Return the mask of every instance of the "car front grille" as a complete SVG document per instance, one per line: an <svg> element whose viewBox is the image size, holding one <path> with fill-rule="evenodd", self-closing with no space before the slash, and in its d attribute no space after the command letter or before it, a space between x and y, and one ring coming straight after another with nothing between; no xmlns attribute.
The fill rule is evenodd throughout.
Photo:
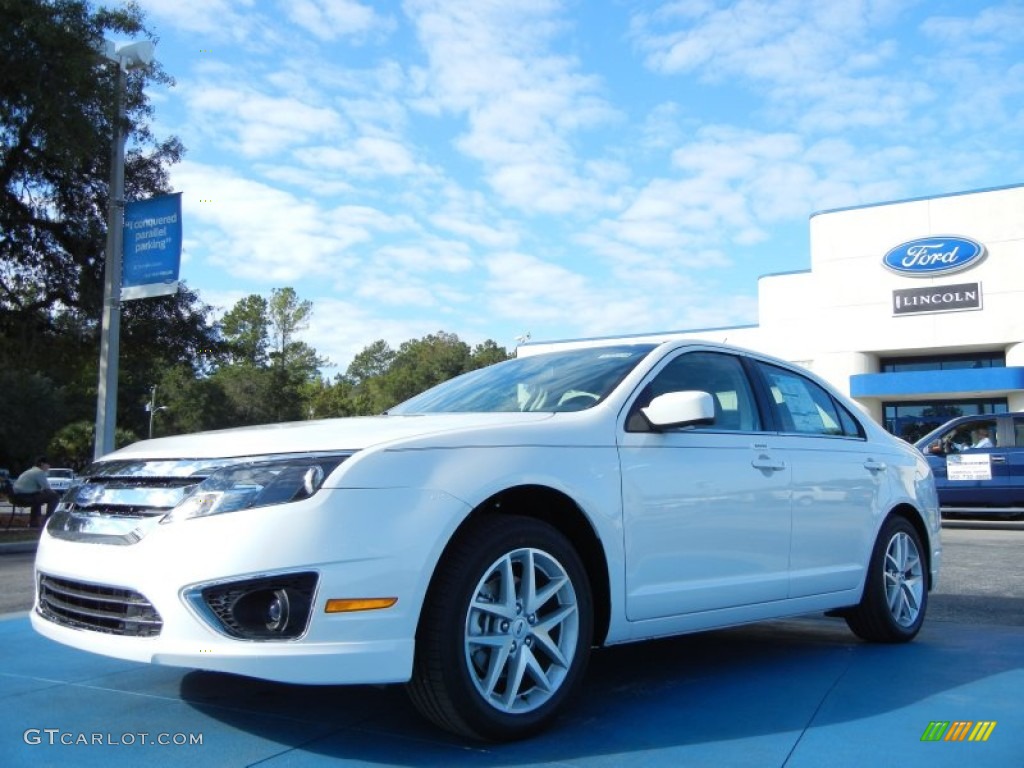
<svg viewBox="0 0 1024 768"><path fill-rule="evenodd" d="M53 577L42 573L39 578L39 591L38 614L50 621L68 627L117 635L137 637L153 637L160 634L162 627L162 618L152 604L141 594L132 590Z"/></svg>

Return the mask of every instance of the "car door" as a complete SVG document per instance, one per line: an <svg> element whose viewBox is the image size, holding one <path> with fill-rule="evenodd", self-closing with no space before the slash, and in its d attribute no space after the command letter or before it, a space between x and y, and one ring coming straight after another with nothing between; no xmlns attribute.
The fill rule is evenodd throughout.
<svg viewBox="0 0 1024 768"><path fill-rule="evenodd" d="M1000 432L1000 435L1006 434L1007 444L1004 451L1008 475L1009 492L1008 505L1015 508L1024 509L1024 415L1014 415L1007 418L1008 422L1006 432Z"/></svg>
<svg viewBox="0 0 1024 768"><path fill-rule="evenodd" d="M867 442L864 430L854 415L824 388L810 378L790 369L759 361L755 363L769 392L778 431L774 441L785 453L792 468L793 524L791 543L789 597L800 597L856 588L861 582L872 547L873 520L879 515L886 490L886 460L877 447Z"/></svg>
<svg viewBox="0 0 1024 768"><path fill-rule="evenodd" d="M786 597L790 531L789 466L762 428L762 418L741 358L717 351L684 351L659 368L624 414L619 441L622 482L626 568L626 614L630 620L645 620L777 600ZM715 398L716 414L714 423L655 432L639 411L657 395L679 391L705 391Z"/></svg>
<svg viewBox="0 0 1024 768"><path fill-rule="evenodd" d="M1005 442L1012 439L1005 431L999 432L997 416L979 416L959 420L926 447L925 451L934 474L942 508L960 508L1004 506L1011 492L1011 476L1010 451Z"/></svg>

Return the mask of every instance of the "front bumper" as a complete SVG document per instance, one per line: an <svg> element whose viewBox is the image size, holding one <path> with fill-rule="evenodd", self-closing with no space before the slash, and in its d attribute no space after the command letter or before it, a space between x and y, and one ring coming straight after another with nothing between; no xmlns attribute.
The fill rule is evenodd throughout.
<svg viewBox="0 0 1024 768"><path fill-rule="evenodd" d="M140 542L126 546L59 540L44 532L36 557L37 599L31 620L34 628L47 638L87 651L134 661L235 673L282 682L328 684L405 682L411 674L416 624L432 571L450 534L469 511L463 503L443 494L406 489L324 489L313 497L298 503L240 511L164 525L150 524ZM299 572L316 574L309 624L295 639L241 639L233 636L194 600L196 592L204 586ZM41 576L137 593L152 605L162 624L154 636L135 636L83 628L49 619L40 612L38 588ZM325 613L327 599L394 597L398 601L388 609L341 613Z"/></svg>

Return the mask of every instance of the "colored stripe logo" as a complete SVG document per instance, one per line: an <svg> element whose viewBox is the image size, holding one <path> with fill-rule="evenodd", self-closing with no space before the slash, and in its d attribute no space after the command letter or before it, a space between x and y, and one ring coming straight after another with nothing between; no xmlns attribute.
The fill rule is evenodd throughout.
<svg viewBox="0 0 1024 768"><path fill-rule="evenodd" d="M920 741L974 741L979 742L988 740L998 721L931 721L922 736Z"/></svg>

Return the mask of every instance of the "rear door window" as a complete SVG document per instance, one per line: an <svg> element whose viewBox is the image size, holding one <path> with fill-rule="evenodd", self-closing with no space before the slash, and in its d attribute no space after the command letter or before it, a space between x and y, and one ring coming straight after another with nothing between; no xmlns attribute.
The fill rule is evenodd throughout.
<svg viewBox="0 0 1024 768"><path fill-rule="evenodd" d="M758 362L759 367L769 388L781 431L790 433L845 437L864 437L863 429L855 417L823 388L812 380L795 372L769 364Z"/></svg>

